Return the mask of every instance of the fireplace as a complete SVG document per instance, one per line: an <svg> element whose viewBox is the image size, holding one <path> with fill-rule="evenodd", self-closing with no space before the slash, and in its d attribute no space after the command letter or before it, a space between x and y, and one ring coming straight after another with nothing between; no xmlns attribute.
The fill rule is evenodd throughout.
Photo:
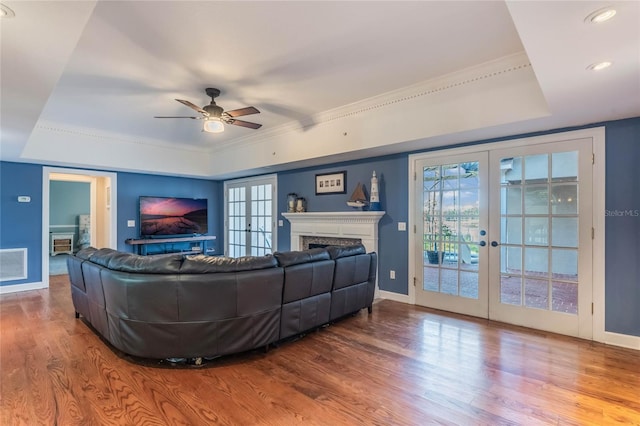
<svg viewBox="0 0 640 426"><path fill-rule="evenodd" d="M359 212L323 212L285 213L281 214L291 223L291 250L302 250L309 247L309 244L338 245L346 245L358 243L362 243L368 252L378 252L378 222L385 213L381 211L367 212L357 211Z"/></svg>
<svg viewBox="0 0 640 426"><path fill-rule="evenodd" d="M309 244L330 245L347 245L359 242L363 244L367 252L375 252L379 254L378 245L378 222L386 212L383 211L353 212L321 212L287 213L281 213L291 224L290 250L302 250L309 247ZM376 282L375 293L374 297L378 297L379 290Z"/></svg>

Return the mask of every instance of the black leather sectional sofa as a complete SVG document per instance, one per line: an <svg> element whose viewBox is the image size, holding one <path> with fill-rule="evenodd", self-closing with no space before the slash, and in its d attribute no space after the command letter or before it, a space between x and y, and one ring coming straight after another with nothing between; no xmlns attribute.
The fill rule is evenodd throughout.
<svg viewBox="0 0 640 426"><path fill-rule="evenodd" d="M331 247L295 252L280 252L262 257L227 258L200 255L188 256L179 255L143 256L106 249L86 248L67 258L72 298L77 317L82 315L100 335L122 352L135 356L154 359L215 357L268 346L273 343L318 327L367 307L371 313L375 286L377 262L377 253L366 253L362 245L342 247Z"/></svg>

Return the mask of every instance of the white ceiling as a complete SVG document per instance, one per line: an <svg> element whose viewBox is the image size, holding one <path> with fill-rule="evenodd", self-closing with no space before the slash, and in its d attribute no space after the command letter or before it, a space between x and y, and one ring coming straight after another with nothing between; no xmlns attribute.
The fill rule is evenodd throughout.
<svg viewBox="0 0 640 426"><path fill-rule="evenodd" d="M501 136L640 115L640 2L445 1L237 2L199 1L1 1L15 12L15 17L1 20L1 160L203 177L221 178ZM241 118L264 125L259 131L229 125L223 134L202 133L200 120L152 118L156 115L194 115L193 111L173 99L186 99L200 106L208 104L205 87L218 87L223 94L215 101L227 110L253 105L262 113ZM612 21L597 25L582 22L589 12L611 4L619 11ZM614 61L612 68L598 72L584 70L589 64L603 60Z"/></svg>

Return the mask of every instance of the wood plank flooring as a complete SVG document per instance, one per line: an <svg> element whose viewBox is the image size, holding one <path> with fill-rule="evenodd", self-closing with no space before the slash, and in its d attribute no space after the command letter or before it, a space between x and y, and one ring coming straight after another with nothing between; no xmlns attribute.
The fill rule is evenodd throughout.
<svg viewBox="0 0 640 426"><path fill-rule="evenodd" d="M628 424L640 425L640 352L387 301L375 303L372 315L362 312L296 341L285 343L267 353L259 351L217 360L204 368L156 368L133 363L115 354L82 321L74 318L67 275L52 277L49 289L0 296L0 425L424 425L435 424L480 425L518 424L587 425Z"/></svg>

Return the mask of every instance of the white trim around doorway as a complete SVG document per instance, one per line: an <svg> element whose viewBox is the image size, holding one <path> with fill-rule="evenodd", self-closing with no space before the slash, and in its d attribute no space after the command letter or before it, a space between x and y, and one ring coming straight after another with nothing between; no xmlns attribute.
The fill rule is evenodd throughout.
<svg viewBox="0 0 640 426"><path fill-rule="evenodd" d="M42 285L40 288L49 288L49 245L50 185L51 175L59 174L70 175L64 180L83 181L92 183L91 195L92 201L92 210L95 199L95 178L100 177L110 178L110 186L108 196L111 205L107 206L109 210L110 227L109 238L109 248L117 249L117 173L100 171L43 166L42 194Z"/></svg>

